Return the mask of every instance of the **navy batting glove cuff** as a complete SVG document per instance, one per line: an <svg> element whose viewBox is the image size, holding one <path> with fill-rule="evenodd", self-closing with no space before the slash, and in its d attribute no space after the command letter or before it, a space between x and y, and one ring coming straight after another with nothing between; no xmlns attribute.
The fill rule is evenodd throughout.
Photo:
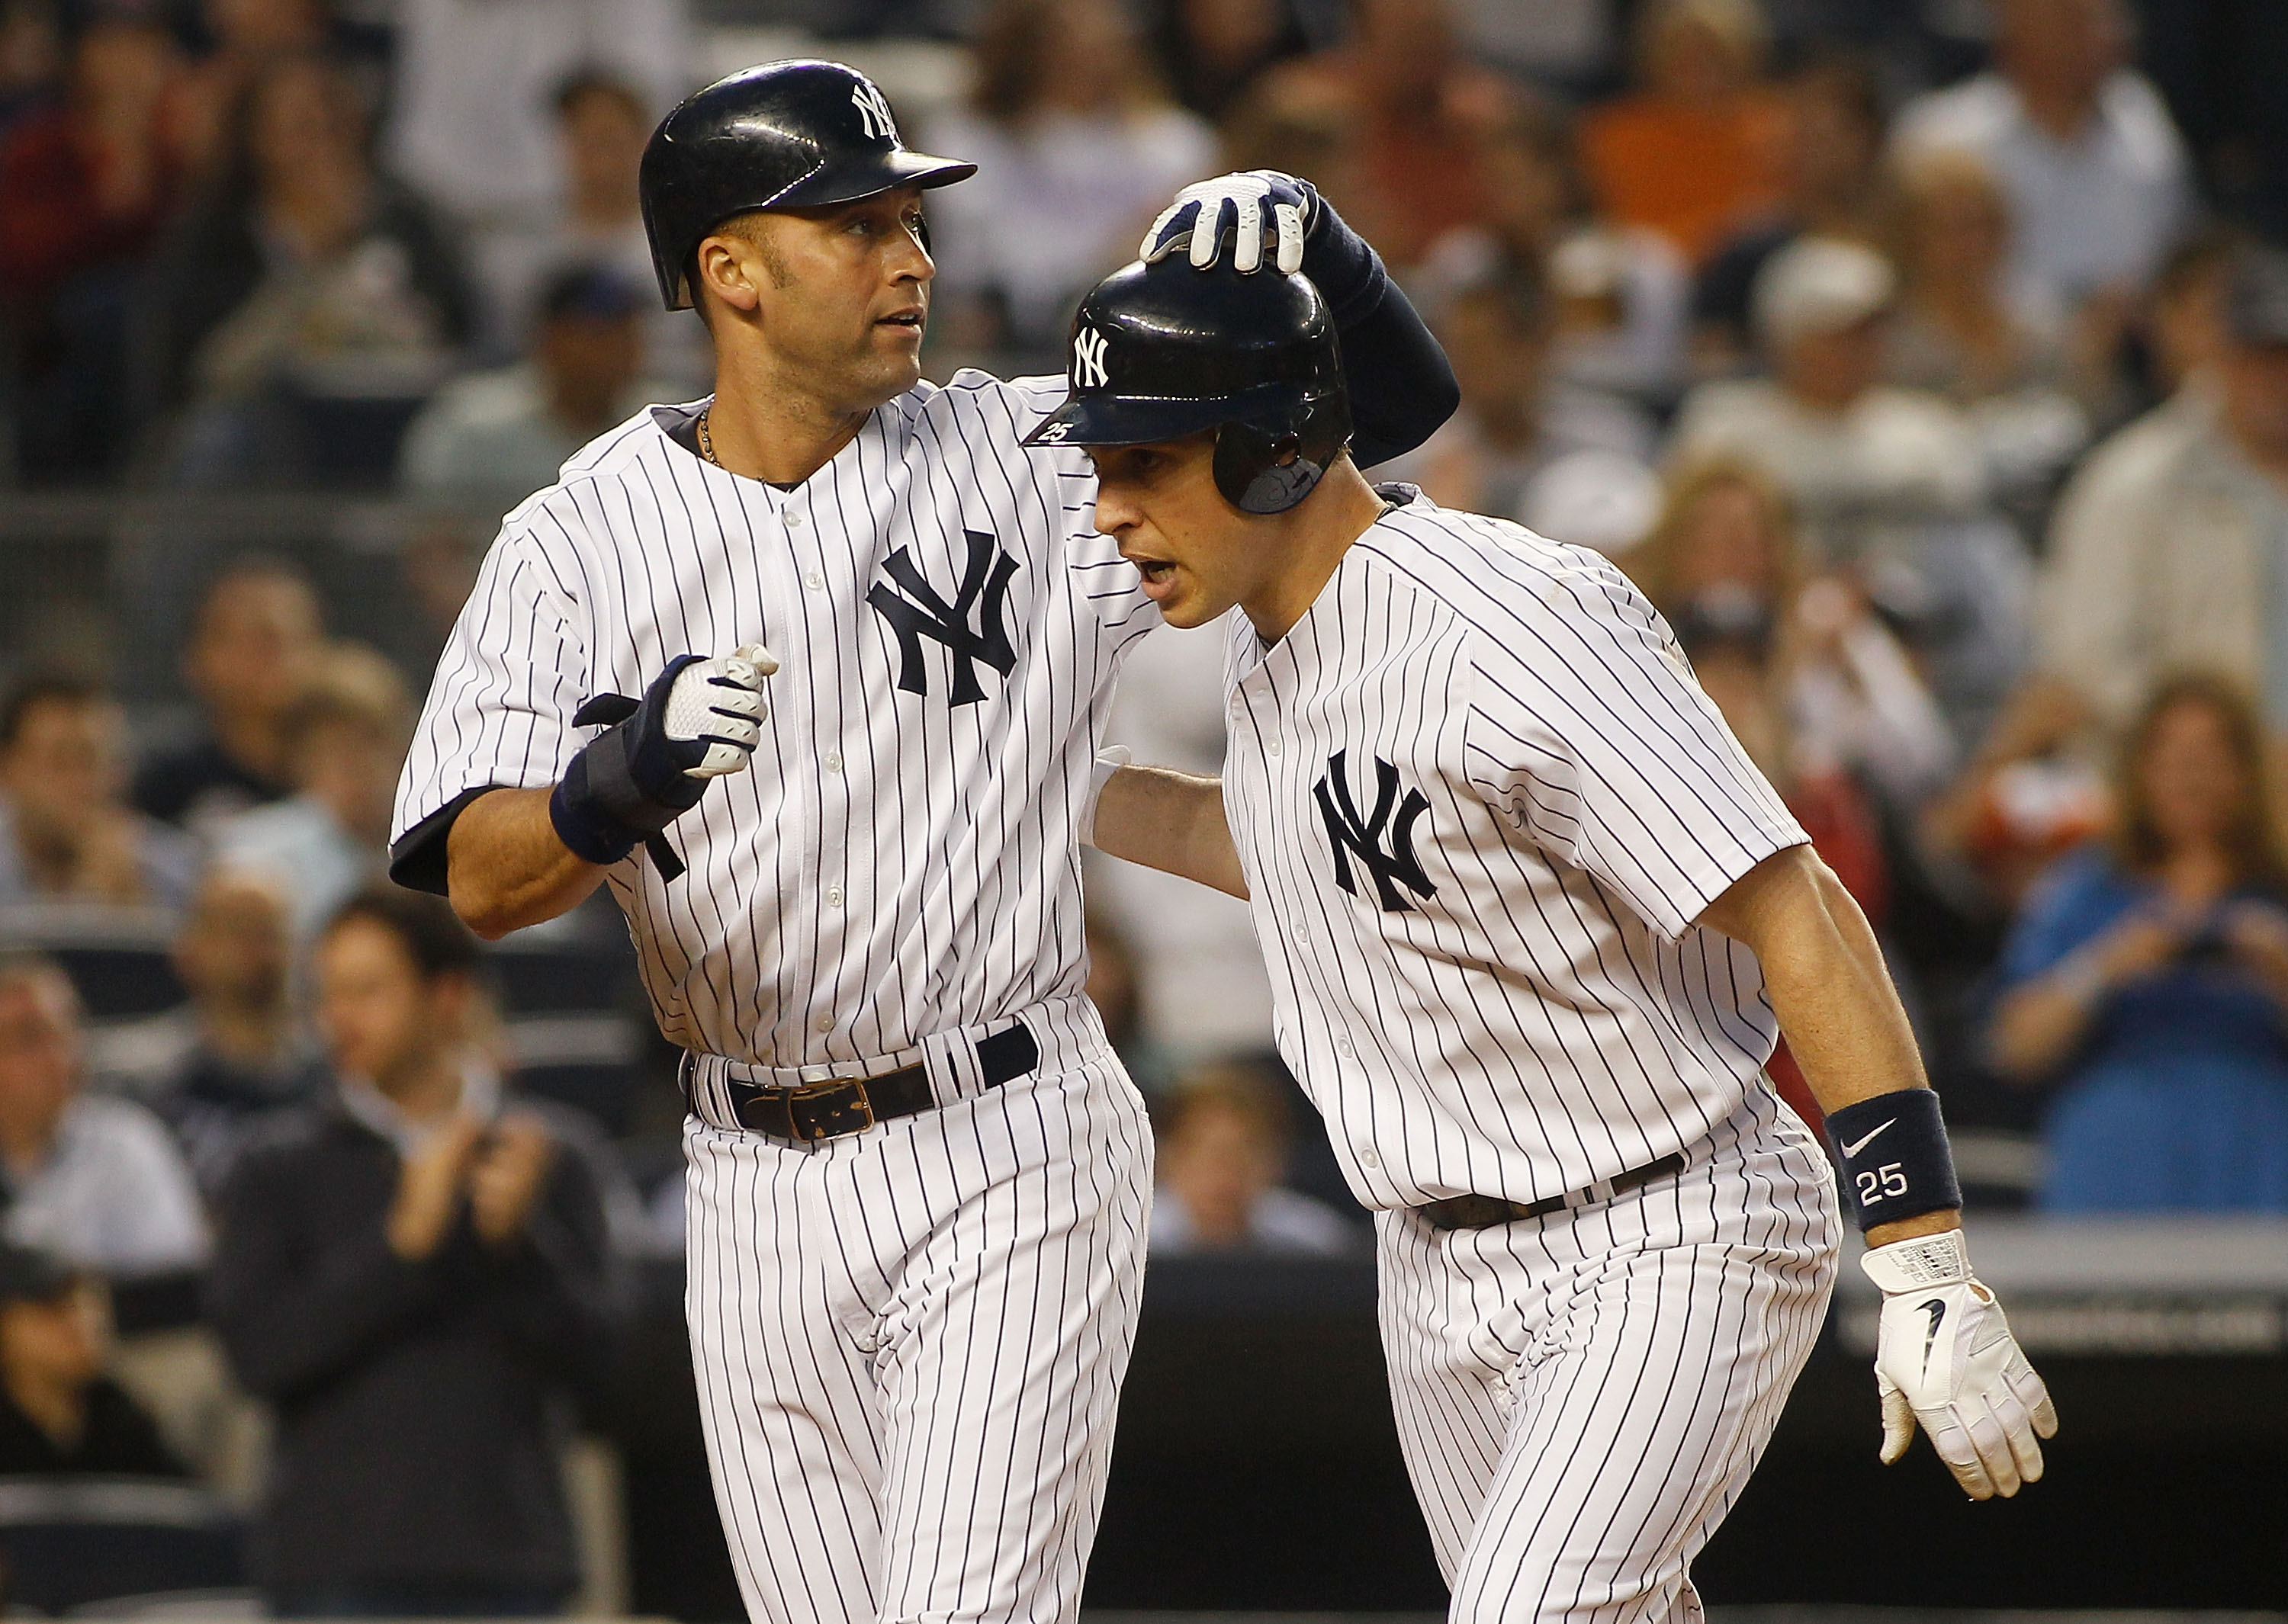
<svg viewBox="0 0 2288 1624"><path fill-rule="evenodd" d="M551 820L568 849L589 861L605 865L620 860L640 841L655 834L700 800L708 780L690 777L685 769L698 764L708 747L704 740L679 741L669 738L664 717L678 674L702 657L687 654L670 661L640 701L617 694L599 694L585 703L573 718L576 725L611 724L573 758L550 799Z"/></svg>
<svg viewBox="0 0 2288 1624"><path fill-rule="evenodd" d="M575 757L550 797L549 812L552 827L567 849L587 862L607 867L626 857L640 836L624 828L603 812L596 804L587 780L585 751Z"/></svg>

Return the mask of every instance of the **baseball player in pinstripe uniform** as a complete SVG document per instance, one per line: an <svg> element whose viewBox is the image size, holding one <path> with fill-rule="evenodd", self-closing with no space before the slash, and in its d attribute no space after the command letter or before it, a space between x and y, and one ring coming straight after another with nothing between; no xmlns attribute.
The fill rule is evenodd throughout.
<svg viewBox="0 0 2288 1624"><path fill-rule="evenodd" d="M918 381L931 276L921 197L972 166L906 151L878 89L842 66L794 61L748 71L701 91L664 120L644 159L645 214L668 307L695 302L711 333L719 387L710 400L645 411L573 456L558 483L510 513L441 660L400 791L393 873L441 892L488 937L556 915L607 883L628 918L661 1028L687 1051L687 1312L717 1497L750 1615L767 1620L1068 1620L1076 1611L1138 1303L1150 1179L1144 1113L1085 997L1077 842L1109 767L1096 754L1119 653L1159 620L1134 568L1088 522L1093 480L1082 453L1020 444L1057 398L1061 379ZM1394 449L1427 437L1456 398L1443 357L1367 247L1301 186L1240 175L1187 190L1180 210L1230 221L1233 242L1313 267L1341 309L1355 376L1387 405L1373 432Z"/></svg>
<svg viewBox="0 0 2288 1624"><path fill-rule="evenodd" d="M1402 1446L1459 1620L1695 1619L1688 1567L1752 1470L1820 1325L1835 1274L1840 1218L1829 1163L1760 1074L1782 1027L1828 1118L1886 1303L1878 1363L1887 1462L1922 1428L1970 1495L2010 1494L2038 1476L2055 1415L1990 1292L1970 1274L1939 1109L1867 923L1701 693L1663 621L1607 560L1498 520L1441 510L1408 487L1371 487L1340 453L1347 396L1326 310L1303 278L1176 272L1138 264L1100 284L1079 308L1069 399L1036 434L1090 448L1100 480L1094 521L1144 573L1145 589L1173 626L1230 615L1227 754L1221 782L1131 769L1106 787L1092 827L1098 847L1251 896L1275 994L1279 1049L1323 1113L1352 1190L1377 1215L1383 1334ZM1285 397L1314 473L1264 499L1246 484L1245 424L1267 394Z"/></svg>

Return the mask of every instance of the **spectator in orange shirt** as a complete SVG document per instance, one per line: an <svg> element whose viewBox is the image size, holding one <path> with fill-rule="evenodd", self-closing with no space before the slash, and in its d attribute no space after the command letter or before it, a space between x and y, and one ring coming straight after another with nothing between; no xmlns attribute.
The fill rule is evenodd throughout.
<svg viewBox="0 0 2288 1624"><path fill-rule="evenodd" d="M1743 222L1776 206L1780 195L1786 116L1783 100L1761 78L1768 40L1763 19L1752 0L1661 0L1645 12L1638 34L1637 53L1643 90L1589 114L1583 121L1581 144L1585 164L1609 214L1622 223L1659 231L1695 264L1702 261Z"/></svg>

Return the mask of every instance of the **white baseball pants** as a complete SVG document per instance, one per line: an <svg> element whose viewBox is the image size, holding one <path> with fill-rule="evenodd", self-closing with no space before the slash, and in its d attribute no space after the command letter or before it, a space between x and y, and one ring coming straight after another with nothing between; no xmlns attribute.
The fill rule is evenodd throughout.
<svg viewBox="0 0 2288 1624"><path fill-rule="evenodd" d="M1451 1596L1453 1624L1696 1624L1703 1613L1688 1571L1752 1473L1819 1330L1836 1276L1840 1220L1829 1165L1807 1129L1765 1089L1760 1089L1677 1173L1617 1197L1523 1222L1440 1233L1410 1212L1378 1214L1382 1331L1402 1446Z"/></svg>
<svg viewBox="0 0 2288 1624"><path fill-rule="evenodd" d="M1143 1106L1084 999L1025 1011L1043 1057L1033 1074L862 1133L802 1147L690 1119L687 1125L687 1315L716 1496L750 1618L760 1624L1066 1623L1075 1618L1102 1501L1119 1386L1129 1360L1140 1298L1151 1184L1151 1145Z"/></svg>

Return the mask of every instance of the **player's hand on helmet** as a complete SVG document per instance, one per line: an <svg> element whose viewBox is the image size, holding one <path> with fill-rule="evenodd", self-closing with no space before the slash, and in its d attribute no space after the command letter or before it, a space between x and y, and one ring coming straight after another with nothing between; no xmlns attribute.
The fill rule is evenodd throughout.
<svg viewBox="0 0 2288 1624"><path fill-rule="evenodd" d="M1281 273L1297 273L1303 264L1306 239L1325 207L1309 183L1279 171L1264 170L1227 174L1186 186L1152 224L1139 249L1139 257L1154 264L1187 246L1191 265L1204 270L1216 263L1226 223L1235 223L1231 265L1241 273L1252 273L1261 265L1267 242L1272 245L1274 264Z"/></svg>
<svg viewBox="0 0 2288 1624"><path fill-rule="evenodd" d="M1905 1454L1919 1422L1961 1486L1974 1500L2009 1495L2044 1475L2040 1440L2055 1435L2058 1422L2045 1384L2020 1350L1994 1294L1971 1272L1961 1232L1958 1230L1871 1248L1861 1259L1863 1268L1884 1293L1876 1361L1884 1431L1880 1459L1888 1465Z"/></svg>
<svg viewBox="0 0 2288 1624"><path fill-rule="evenodd" d="M655 834L696 804L711 779L745 769L759 740L761 721L768 715L762 684L779 666L768 648L756 642L712 659L686 654L671 661L640 700L610 693L589 700L572 718L576 726L608 725L573 760L552 798L552 819L568 849L592 862L616 862L638 840Z"/></svg>

